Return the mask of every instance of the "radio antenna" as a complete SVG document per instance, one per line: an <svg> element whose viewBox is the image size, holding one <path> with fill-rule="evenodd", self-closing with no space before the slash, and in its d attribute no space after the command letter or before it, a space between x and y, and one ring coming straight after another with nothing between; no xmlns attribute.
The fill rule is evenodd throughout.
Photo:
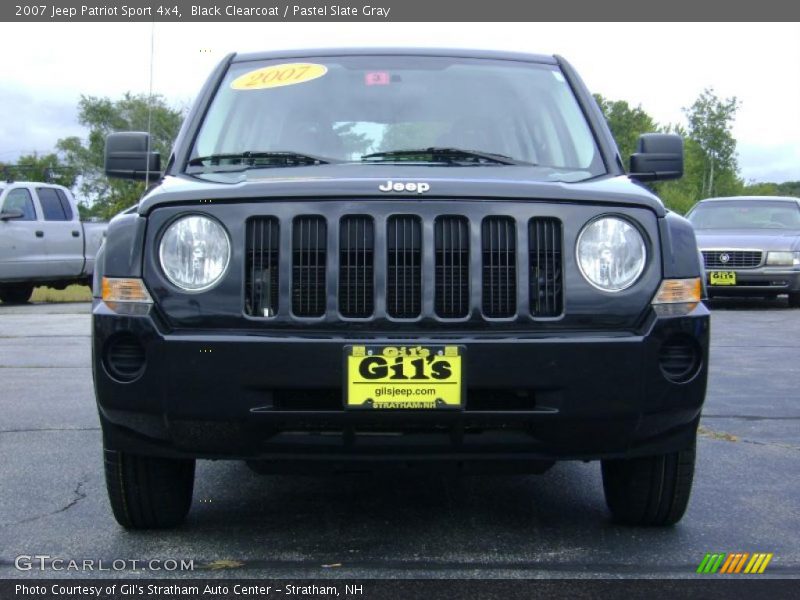
<svg viewBox="0 0 800 600"><path fill-rule="evenodd" d="M152 125L153 86L154 60L154 42L155 20L151 23L150 58L149 86L148 105L147 130L148 135L146 153L146 165L145 194L149 188L149 182L150 170L152 135L151 131Z"/></svg>

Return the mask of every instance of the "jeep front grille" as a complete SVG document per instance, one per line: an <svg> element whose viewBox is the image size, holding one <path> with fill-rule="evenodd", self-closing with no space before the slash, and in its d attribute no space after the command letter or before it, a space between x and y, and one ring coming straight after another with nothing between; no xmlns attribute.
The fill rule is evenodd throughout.
<svg viewBox="0 0 800 600"><path fill-rule="evenodd" d="M469 304L470 280L469 271L470 265L469 240L470 236L469 223L465 217L453 216L444 216L436 219L434 230L435 272L435 313L442 318L462 318L468 316Z"/></svg>
<svg viewBox="0 0 800 600"><path fill-rule="evenodd" d="M371 316L374 310L374 226L372 218L367 216L345 216L340 223L339 250L339 311L344 317L363 318Z"/></svg>
<svg viewBox="0 0 800 600"><path fill-rule="evenodd" d="M477 222L461 215L439 215L428 221L417 215L353 215L342 215L335 223L320 215L300 215L283 222L272 216L252 217L246 223L245 313L250 316L312 318L336 315L337 319L366 319L383 315L396 319L435 318L441 320L460 320L479 317L485 320L510 319L524 312L535 318L558 318L565 312L562 221L551 217L536 217L520 222L509 216L489 216ZM284 273L290 274L290 282L282 279ZM290 229L288 234L281 231L282 226Z"/></svg>
<svg viewBox="0 0 800 600"><path fill-rule="evenodd" d="M319 216L303 216L294 218L292 245L293 250L292 261L292 311L296 316L307 317L318 317L324 315L326 304L326 265L327 229L325 219Z"/></svg>
<svg viewBox="0 0 800 600"><path fill-rule="evenodd" d="M559 316L563 310L562 261L562 239L561 222L553 218L533 218L529 223L529 257L530 313L536 317L552 317Z"/></svg>
<svg viewBox="0 0 800 600"><path fill-rule="evenodd" d="M516 248L515 221L509 217L486 217L482 225L482 270L483 284L482 288L483 304L483 311L486 316L493 318L505 318L513 316L516 311Z"/></svg>
<svg viewBox="0 0 800 600"><path fill-rule="evenodd" d="M422 252L421 247L422 236L420 219L415 216L403 215L390 217L387 222L387 315L396 318L415 318L420 315L422 290L421 269Z"/></svg>
<svg viewBox="0 0 800 600"><path fill-rule="evenodd" d="M278 220L273 217L258 217L249 220L246 227L246 268L245 305L246 313L253 316L271 317L277 313L279 302L279 263L278 259L279 239L279 229Z"/></svg>

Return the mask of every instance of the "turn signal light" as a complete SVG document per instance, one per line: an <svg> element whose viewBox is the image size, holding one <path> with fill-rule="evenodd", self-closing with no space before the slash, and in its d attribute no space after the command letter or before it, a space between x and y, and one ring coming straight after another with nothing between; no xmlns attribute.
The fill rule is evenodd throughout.
<svg viewBox="0 0 800 600"><path fill-rule="evenodd" d="M667 279L662 281L661 285L652 302L654 304L696 303L701 301L702 297L702 286L701 279L699 278L681 279Z"/></svg>
<svg viewBox="0 0 800 600"><path fill-rule="evenodd" d="M115 278L103 277L102 282L102 299L106 302L137 303L143 303L152 304L153 301L142 280L133 278Z"/></svg>

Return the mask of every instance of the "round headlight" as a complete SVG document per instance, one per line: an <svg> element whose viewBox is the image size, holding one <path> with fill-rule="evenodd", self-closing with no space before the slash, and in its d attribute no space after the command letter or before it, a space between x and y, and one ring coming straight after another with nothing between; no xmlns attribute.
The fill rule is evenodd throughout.
<svg viewBox="0 0 800 600"><path fill-rule="evenodd" d="M644 240L637 228L624 219L613 217L604 217L595 220L584 227L577 241L577 260L581 272L588 282L602 290L614 292L623 290L634 284L643 271L646 263L646 248Z"/></svg>
<svg viewBox="0 0 800 600"><path fill-rule="evenodd" d="M219 281L228 267L230 256L230 243L226 230L215 220L201 215L190 215L177 220L169 226L162 237L159 249L160 263L166 277L175 285L183 290L195 292L208 289Z"/></svg>

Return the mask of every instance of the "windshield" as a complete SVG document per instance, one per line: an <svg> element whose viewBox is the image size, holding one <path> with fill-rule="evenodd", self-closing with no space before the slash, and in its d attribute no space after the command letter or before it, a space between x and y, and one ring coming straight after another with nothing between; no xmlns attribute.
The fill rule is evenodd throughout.
<svg viewBox="0 0 800 600"><path fill-rule="evenodd" d="M191 158L226 156L216 160L199 161L208 172L225 165L243 163L231 156L256 153L289 152L334 162L395 163L442 162L442 152L370 157L364 155L436 148L464 150L507 157L511 161L479 160L465 155L445 157L450 165L472 164L534 168L532 178L574 180L602 175L605 170L591 132L572 91L557 66L511 61L412 56L313 57L299 61L256 61L232 64L210 107L198 135Z"/></svg>
<svg viewBox="0 0 800 600"><path fill-rule="evenodd" d="M687 217L696 229L745 229L749 230L768 229L783 229L800 230L800 208L794 201L747 200L741 201L710 202L698 205Z"/></svg>

